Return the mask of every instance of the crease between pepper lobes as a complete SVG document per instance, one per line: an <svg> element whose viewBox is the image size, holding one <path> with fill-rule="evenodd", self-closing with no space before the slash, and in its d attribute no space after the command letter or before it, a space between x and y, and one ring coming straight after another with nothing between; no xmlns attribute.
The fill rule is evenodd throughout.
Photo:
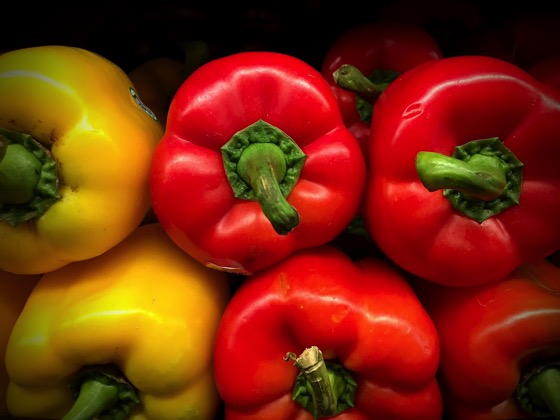
<svg viewBox="0 0 560 420"><path fill-rule="evenodd" d="M20 275L7 272L0 270L0 360L4 361L6 348L12 329L25 305L26 301L34 287L40 279L41 275ZM5 396L9 381L9 377L4 362L0 366L0 396L0 416L9 416Z"/></svg>

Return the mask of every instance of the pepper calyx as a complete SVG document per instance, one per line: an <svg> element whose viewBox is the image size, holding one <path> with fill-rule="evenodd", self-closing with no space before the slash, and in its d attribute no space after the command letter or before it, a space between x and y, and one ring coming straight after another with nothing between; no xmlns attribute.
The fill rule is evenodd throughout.
<svg viewBox="0 0 560 420"><path fill-rule="evenodd" d="M451 156L433 152L422 151L417 154L415 163L418 176L425 187L431 192L442 190L444 196L456 211L480 223L514 205L519 204L523 174L523 163L519 161L513 152L507 148L498 137L490 138L470 141L462 145L457 146Z"/></svg>
<svg viewBox="0 0 560 420"><path fill-rule="evenodd" d="M26 221L40 216L45 213L50 206L60 199L58 188L59 182L57 165L51 156L49 151L29 135L0 128L0 141L3 145L0 160L0 222L5 222L14 227Z"/></svg>
<svg viewBox="0 0 560 420"><path fill-rule="evenodd" d="M236 133L232 137L221 149L225 172L235 197L241 199L259 201L263 212L270 221L276 232L284 235L293 230L299 223L299 213L287 201L288 196L298 181L306 156L293 139L281 130L262 120L260 120Z"/></svg>
<svg viewBox="0 0 560 420"><path fill-rule="evenodd" d="M316 345L307 348L298 356L290 351L285 355L284 361L294 360L294 364L300 371L297 377L292 395L292 399L300 404L303 408L312 413L315 418L336 416L346 410L354 407L354 403L357 386L356 382L349 371L336 361L325 361L321 351Z"/></svg>

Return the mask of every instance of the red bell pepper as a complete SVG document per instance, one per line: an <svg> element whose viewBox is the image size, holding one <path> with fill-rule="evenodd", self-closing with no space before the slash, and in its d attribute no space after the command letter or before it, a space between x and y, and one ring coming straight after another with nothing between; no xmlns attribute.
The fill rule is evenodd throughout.
<svg viewBox="0 0 560 420"><path fill-rule="evenodd" d="M365 161L360 149L352 135L344 125L334 96L321 74L308 64L293 56L271 52L242 52L212 60L201 66L186 79L175 95L169 109L166 131L153 156L151 175L152 205L158 220L177 245L200 262L217 269L249 274L279 261L296 250L328 242L345 229L357 211L365 183Z"/></svg>
<svg viewBox="0 0 560 420"><path fill-rule="evenodd" d="M441 358L438 376L443 394L444 412L453 420L479 420L541 418L560 419L560 268L546 260L530 263L525 263L504 279L489 284L458 288L422 281L416 284L417 293L434 322L438 331L441 349Z"/></svg>
<svg viewBox="0 0 560 420"><path fill-rule="evenodd" d="M321 71L336 96L345 124L357 139L366 155L370 128L372 105L386 86L400 74L421 63L441 58L442 54L438 44L426 31L419 26L411 24L391 22L372 22L353 27L339 35L328 49L323 60ZM336 78L332 75L344 65L350 65L359 71L364 79L352 80L355 76L340 75ZM351 80L341 80L347 77Z"/></svg>
<svg viewBox="0 0 560 420"><path fill-rule="evenodd" d="M319 416L341 419L441 419L442 411L441 395L435 377L439 359L439 346L436 330L410 285L396 268L383 260L369 257L354 262L343 252L329 245L298 251L277 264L246 279L230 300L218 327L214 352L214 373L219 392L225 404L226 419L296 418L304 420ZM306 369L308 361L313 367L310 372Z"/></svg>
<svg viewBox="0 0 560 420"><path fill-rule="evenodd" d="M431 281L460 286L499 280L524 262L545 257L560 248L560 172L557 165L560 152L560 96L557 91L540 83L515 65L495 58L476 56L457 56L426 63L408 71L390 85L376 103L372 123L369 171L364 201L366 229L382 252L405 270Z"/></svg>

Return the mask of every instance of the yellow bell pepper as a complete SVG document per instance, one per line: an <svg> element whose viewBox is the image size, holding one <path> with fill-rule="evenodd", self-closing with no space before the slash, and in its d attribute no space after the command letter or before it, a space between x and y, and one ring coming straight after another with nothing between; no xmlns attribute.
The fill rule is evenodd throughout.
<svg viewBox="0 0 560 420"><path fill-rule="evenodd" d="M33 288L40 278L40 275L18 275L0 270L0 361L4 361L6 348L11 331L25 304ZM4 362L0 364L0 416L7 416L9 413L7 409L5 396L8 385L9 379Z"/></svg>
<svg viewBox="0 0 560 420"><path fill-rule="evenodd" d="M99 257L69 264L57 270L44 274L30 296L12 331L6 351L6 365L10 379L7 394L8 409L13 416L72 420L97 418L102 413L113 413L108 418L118 418L116 412L135 420L148 419L211 419L216 415L221 401L215 385L212 364L215 333L231 292L226 274L203 266L182 251L172 242L157 222L140 226L126 239ZM114 368L123 375L120 390L88 380L76 385L87 368ZM97 393L108 394L108 401L100 401L87 395ZM82 390L76 400L69 386ZM102 380L110 383L111 373Z"/></svg>
<svg viewBox="0 0 560 420"><path fill-rule="evenodd" d="M149 166L153 152L163 133L163 128L154 115L140 100L129 77L121 68L100 55L79 48L60 46L40 46L10 51L0 56L0 269L19 274L39 274L59 268L69 263L98 256L120 242L140 224L150 208L149 187Z"/></svg>

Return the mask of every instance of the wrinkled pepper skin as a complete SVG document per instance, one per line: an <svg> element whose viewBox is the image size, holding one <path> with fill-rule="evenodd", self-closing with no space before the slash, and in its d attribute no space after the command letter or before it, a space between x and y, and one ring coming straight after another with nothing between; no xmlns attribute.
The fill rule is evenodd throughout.
<svg viewBox="0 0 560 420"><path fill-rule="evenodd" d="M204 267L181 251L169 239L159 224L146 224L138 228L125 240L99 257L70 264L44 275L33 291L12 332L6 353L6 363L10 379L7 400L9 410L13 415L23 417L61 418L73 405L73 398L68 386L82 367L115 364L137 391L141 404L132 412L131 419L210 419L216 414L219 404L212 368L212 347L219 320L229 298L229 284L224 273Z"/></svg>
<svg viewBox="0 0 560 420"><path fill-rule="evenodd" d="M328 49L322 63L321 72L333 90L340 108L344 122L357 139L366 155L371 121L363 119L357 107L357 94L341 87L336 83L333 74L342 64L349 64L355 66L365 77L372 77L375 71L391 71L400 74L424 62L442 58L442 53L438 44L428 32L418 25L394 22L372 22L353 27L339 35Z"/></svg>
<svg viewBox="0 0 560 420"><path fill-rule="evenodd" d="M337 361L352 374L357 384L354 406L337 415L336 419L442 419L441 397L435 377L439 359L439 344L435 328L410 286L396 269L382 260L369 257L355 262L344 253L329 245L298 251L277 264L246 279L232 297L219 324L214 354L215 376L220 394L225 403L226 419L313 419L313 415L292 398L298 369L289 361L283 360L287 352L298 353L311 346L319 346L326 360Z"/></svg>
<svg viewBox="0 0 560 420"><path fill-rule="evenodd" d="M150 180L153 209L159 221L178 246L206 266L241 274L251 274L281 260L296 250L326 243L343 231L355 214L361 199L365 182L365 161L360 149L352 135L344 125L334 96L321 74L306 63L292 56L271 52L243 52L213 60L202 65L187 78L175 95L169 109L166 131L154 154ZM283 133L283 141L292 149L298 149L300 167L275 181L281 183L290 177L294 182L288 191L282 191L284 208L292 207L289 226L275 227L262 201L240 197L234 192L233 180L255 195L262 177L256 177L255 185L233 171L226 170L224 148L241 135L245 135L250 148L257 143L286 152L268 137L246 134L255 127ZM263 195L275 189L273 183L266 179ZM291 165L294 160L283 157L274 163ZM277 206L271 206L273 214L284 213L276 211ZM245 153L239 147L240 162ZM264 161L263 153L253 157ZM260 168L273 166L262 164Z"/></svg>
<svg viewBox="0 0 560 420"><path fill-rule="evenodd" d="M21 274L38 274L50 271L69 263L98 256L120 242L138 226L150 208L149 185L149 168L153 151L163 133L162 127L154 118L150 110L143 105L126 73L113 63L94 53L82 49L62 46L41 46L12 51L0 55L0 128L18 134L30 135L53 161L56 172L54 193L58 195L43 213L12 225L2 218L8 209L23 210L28 203L9 205L4 201L0 203L0 269Z"/></svg>
<svg viewBox="0 0 560 420"><path fill-rule="evenodd" d="M404 74L386 89L375 105L370 140L369 172L365 193L365 219L368 232L383 253L404 269L420 277L439 283L460 286L479 284L500 279L524 262L545 257L560 248L560 175L557 158L560 154L560 97L557 91L540 83L524 71L510 63L489 57L459 56L425 63ZM433 185L424 181L431 175L440 175L441 184L453 179L456 185ZM466 154L466 160L453 156L459 149L474 146L476 153ZM430 156L439 159L437 165L422 159ZM492 170L481 167L473 166L482 161L488 163ZM442 175L449 162L453 168ZM501 205L505 205L498 213L490 214ZM451 202L453 198L459 203L460 210ZM486 139L491 143L476 142ZM464 180L458 177L468 173Z"/></svg>
<svg viewBox="0 0 560 420"><path fill-rule="evenodd" d="M22 310L33 288L40 278L40 275L19 275L3 271L0 271L0 359L3 363L0 363L0 416L5 416L9 415L5 398L9 380L4 361L6 348L12 329Z"/></svg>
<svg viewBox="0 0 560 420"><path fill-rule="evenodd" d="M444 399L444 410L452 420L483 420L541 418L559 418L560 400L560 268L546 260L524 264L503 279L489 284L457 288L419 280L415 285L418 295L434 322L439 334L441 350L440 370L438 374ZM538 415L522 409L516 397L518 385L526 375L546 366L556 367L557 381L548 396L542 389L537 393L537 398L549 398L556 401L556 417L545 410Z"/></svg>

